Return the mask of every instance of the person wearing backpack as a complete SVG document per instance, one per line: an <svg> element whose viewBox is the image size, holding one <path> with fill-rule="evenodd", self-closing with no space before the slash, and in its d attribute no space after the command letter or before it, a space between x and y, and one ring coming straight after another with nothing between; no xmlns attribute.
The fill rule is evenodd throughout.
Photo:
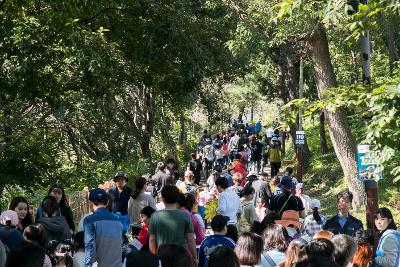
<svg viewBox="0 0 400 267"><path fill-rule="evenodd" d="M229 142L228 148L230 160L232 161L234 160L234 156L238 153L239 147L239 138L240 140L239 134L239 130L236 130L233 137L232 136Z"/></svg>
<svg viewBox="0 0 400 267"><path fill-rule="evenodd" d="M400 259L400 232L398 231L392 215L389 209L385 208L379 208L376 212L374 216L375 222L375 229L377 232L379 239L378 247L377 248L373 266L378 267L387 267L398 266Z"/></svg>
<svg viewBox="0 0 400 267"><path fill-rule="evenodd" d="M254 205L256 205L259 198L260 200L260 197L267 207L269 207L270 199L272 197L272 193L268 183L268 174L266 173L261 173L261 175L257 179L253 181L251 186L255 189L255 194L253 200Z"/></svg>
<svg viewBox="0 0 400 267"><path fill-rule="evenodd" d="M276 212L281 216L284 211L289 210L293 210L299 212L299 216L304 219L306 216L302 200L298 197L292 194L291 190L294 186L291 178L287 176L283 176L278 186L281 191L281 193L273 196L271 200L270 205L267 213Z"/></svg>
<svg viewBox="0 0 400 267"><path fill-rule="evenodd" d="M250 230L251 226L254 222L258 220L255 208L253 204L254 190L255 189L250 186L245 188L244 188L242 192L241 205L241 212L237 222L237 226L238 234L241 234Z"/></svg>
<svg viewBox="0 0 400 267"><path fill-rule="evenodd" d="M178 188L180 191L181 192L185 194L187 193L192 195L197 199L199 196L199 189L198 185L194 182L194 175L192 171L188 170L186 170L184 176L184 181L180 184Z"/></svg>
<svg viewBox="0 0 400 267"><path fill-rule="evenodd" d="M57 213L59 206L55 197L51 196L46 196L43 200L41 205L43 214L43 216L37 220L37 223L43 226L46 235L49 243L53 241L59 242L64 240L71 239L72 236L68 225L66 220L64 216L57 215Z"/></svg>
<svg viewBox="0 0 400 267"><path fill-rule="evenodd" d="M273 177L279 173L279 170L281 166L281 162L282 152L281 147L278 142L280 140L276 137L273 137L271 140L272 143L268 150L268 158L270 162L271 168L271 177Z"/></svg>
<svg viewBox="0 0 400 267"><path fill-rule="evenodd" d="M258 141L255 135L254 135L250 137L250 146L251 150L250 161L250 168L251 170L257 172L255 173L259 173L261 168L261 162L263 150L263 144Z"/></svg>
<svg viewBox="0 0 400 267"><path fill-rule="evenodd" d="M204 171L205 175L207 178L209 174L209 170L211 170L212 169L215 158L215 149L213 145L211 143L211 139L206 139L206 145L203 149L203 153Z"/></svg>

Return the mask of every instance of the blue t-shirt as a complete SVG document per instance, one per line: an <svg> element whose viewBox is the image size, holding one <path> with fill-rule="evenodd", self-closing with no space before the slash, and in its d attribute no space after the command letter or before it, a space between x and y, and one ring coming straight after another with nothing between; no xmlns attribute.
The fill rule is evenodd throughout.
<svg viewBox="0 0 400 267"><path fill-rule="evenodd" d="M19 245L19 243L23 241L23 236L21 232L15 228L8 228L7 226L1 225L0 226L0 239L3 243L5 245L11 250L12 249L18 245Z"/></svg>
<svg viewBox="0 0 400 267"><path fill-rule="evenodd" d="M208 265L208 260L209 256L215 249L216 248L220 246L225 246L234 249L235 245L235 242L231 239L225 236L221 235L213 235L206 237L202 242L200 246L199 253L199 267L207 267Z"/></svg>

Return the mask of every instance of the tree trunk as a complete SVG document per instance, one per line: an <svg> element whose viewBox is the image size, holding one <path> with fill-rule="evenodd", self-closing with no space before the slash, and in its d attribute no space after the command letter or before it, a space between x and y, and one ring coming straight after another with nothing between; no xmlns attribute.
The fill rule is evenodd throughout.
<svg viewBox="0 0 400 267"><path fill-rule="evenodd" d="M367 84L371 84L371 77L370 58L370 52L371 54L370 47L370 43L369 30L368 32L367 30L365 35L361 35L360 39L361 47L361 57L362 67L363 75L362 73L363 78L362 80Z"/></svg>
<svg viewBox="0 0 400 267"><path fill-rule="evenodd" d="M179 141L179 145L183 146L184 148L186 145L186 127L184 114L180 114L179 120L180 122L180 128Z"/></svg>
<svg viewBox="0 0 400 267"><path fill-rule="evenodd" d="M356 179L357 171L356 156L355 154L356 148L347 119L344 109L338 108L335 112L326 110L325 115L328 125L330 135L336 155L337 155L347 181L348 186L354 195L353 204L353 208L358 209L365 203L366 196L364 190L363 184ZM324 28L320 23L310 40L311 50L311 59L313 63L313 69L319 97L321 97L323 92L337 86L335 74L332 66L326 33Z"/></svg>
<svg viewBox="0 0 400 267"><path fill-rule="evenodd" d="M147 88L143 90L143 96L146 109L144 118L142 122L143 124L142 128L143 132L143 135L140 141L140 145L142 156L147 159L151 159L151 157L150 142L154 132L154 101L152 93L150 89L148 88Z"/></svg>
<svg viewBox="0 0 400 267"><path fill-rule="evenodd" d="M350 80L351 83L357 83L359 80L359 65L357 61L357 58L353 50L352 52L351 50L350 54L354 72L353 71L352 78Z"/></svg>
<svg viewBox="0 0 400 267"><path fill-rule="evenodd" d="M320 137L321 153L323 154L327 154L329 150L328 148L326 136L325 131L325 118L324 111L321 111L319 118L320 123L319 127L320 133Z"/></svg>
<svg viewBox="0 0 400 267"><path fill-rule="evenodd" d="M388 50L390 71L392 74L394 67L394 63L400 59L396 43L395 29L396 27L393 22L393 16L392 18L390 14L386 15L386 14L383 16L389 16L383 19L383 21L386 38L386 45Z"/></svg>
<svg viewBox="0 0 400 267"><path fill-rule="evenodd" d="M245 109L245 107L243 106L239 106L239 112L238 119L238 123L243 123L243 116Z"/></svg>

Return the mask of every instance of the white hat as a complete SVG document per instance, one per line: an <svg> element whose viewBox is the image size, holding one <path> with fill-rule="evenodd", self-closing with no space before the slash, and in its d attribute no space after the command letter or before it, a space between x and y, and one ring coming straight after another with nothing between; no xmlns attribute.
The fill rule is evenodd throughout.
<svg viewBox="0 0 400 267"><path fill-rule="evenodd" d="M11 226L18 226L19 221L17 213L13 210L5 210L7 211L3 211L0 216L0 224L5 225L7 225L9 222Z"/></svg>
<svg viewBox="0 0 400 267"><path fill-rule="evenodd" d="M312 199L311 203L310 204L310 208L312 209L317 208L319 209L321 205L319 200L317 199Z"/></svg>

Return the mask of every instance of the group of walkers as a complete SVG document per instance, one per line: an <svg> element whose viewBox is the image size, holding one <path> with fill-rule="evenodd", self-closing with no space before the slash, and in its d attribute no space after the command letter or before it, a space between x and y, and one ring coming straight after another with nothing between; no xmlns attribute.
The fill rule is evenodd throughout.
<svg viewBox="0 0 400 267"><path fill-rule="evenodd" d="M269 128L266 135L262 136L258 126L247 125L211 136L205 131L199 143L198 152L191 154L191 159L180 173L174 159L159 162L153 175L147 174L136 178L132 189L127 186L128 178L124 172L119 172L114 176L112 184L92 189L88 193L91 211L80 219L77 229L63 187L59 185L51 186L34 217L27 199L20 196L13 198L7 210L2 212L0 218L0 267L96 266L101 267L143 266L150 267L204 267L241 266L268 267L317 266L400 267L400 234L389 209L381 208L375 212L375 227L373 231L364 230L362 222L349 214L353 196L348 190L337 194L337 214L329 219L320 212L321 202L306 195L306 184L298 182L291 167L281 173L281 135ZM216 213L209 221L205 220L204 209L217 198ZM266 172L264 166L269 161L272 172Z"/></svg>

